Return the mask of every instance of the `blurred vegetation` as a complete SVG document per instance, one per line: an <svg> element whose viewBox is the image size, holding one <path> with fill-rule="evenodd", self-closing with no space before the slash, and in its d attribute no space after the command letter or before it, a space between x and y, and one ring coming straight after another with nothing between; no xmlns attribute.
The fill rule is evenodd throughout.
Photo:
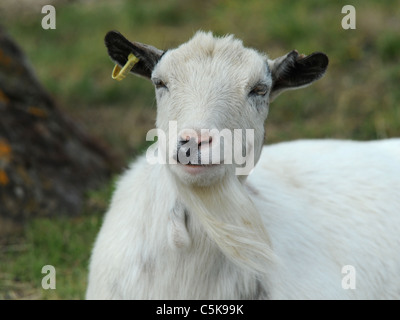
<svg viewBox="0 0 400 320"><path fill-rule="evenodd" d="M143 151L146 131L154 127L156 111L153 88L150 82L133 76L121 82L113 81L110 77L113 65L107 55L103 42L104 35L110 30L118 30L131 40L151 44L162 49L174 47L188 40L198 29L211 30L218 35L231 33L242 39L245 45L266 52L274 58L294 49L307 54L317 50L327 53L331 61L326 76L308 88L282 95L272 104L267 122L267 143L303 138L377 139L400 136L400 62L400 1L374 1L376 0L322 2L317 0L281 1L250 0L245 2L237 0L215 1L156 0L138 1L117 0L113 1L53 1L57 11L57 30L45 30L41 29L41 6L35 5L24 13L4 14L1 21L30 58L40 80L58 101L61 108L72 116L93 134L102 138L127 161ZM4 273L15 286L22 280L30 288L36 288L35 294L41 298L83 298L88 256L101 220L101 213L107 208L108 196L104 196L102 203L77 220L67 221L34 221L19 240L28 245L19 253L8 250L2 252L0 272L0 298L10 296L11 288L1 284ZM58 269L57 280L60 284L52 294L40 289L40 267L45 264L54 264ZM342 6L352 4L356 9L356 30L345 30L341 28ZM62 283L70 285L65 289Z"/></svg>

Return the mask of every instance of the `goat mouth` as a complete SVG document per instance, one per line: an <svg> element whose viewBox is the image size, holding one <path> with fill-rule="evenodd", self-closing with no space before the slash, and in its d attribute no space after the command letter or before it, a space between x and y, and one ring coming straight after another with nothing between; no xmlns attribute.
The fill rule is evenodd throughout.
<svg viewBox="0 0 400 320"><path fill-rule="evenodd" d="M208 165L202 164L193 164L190 163L186 164L180 164L181 167L182 165L183 170L191 174L198 174L205 171L209 170L216 167L220 165L221 164L206 164Z"/></svg>

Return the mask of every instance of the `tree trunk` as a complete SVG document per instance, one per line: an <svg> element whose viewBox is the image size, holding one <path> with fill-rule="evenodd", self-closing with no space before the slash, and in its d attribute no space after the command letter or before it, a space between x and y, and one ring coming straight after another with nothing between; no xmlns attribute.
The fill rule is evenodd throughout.
<svg viewBox="0 0 400 320"><path fill-rule="evenodd" d="M22 51L0 26L0 235L5 234L31 217L40 216L76 215L81 212L84 201L85 192L90 188L95 188L108 179L112 171L117 168L118 162L108 149L97 140L86 133L59 110L53 100L40 84Z"/></svg>

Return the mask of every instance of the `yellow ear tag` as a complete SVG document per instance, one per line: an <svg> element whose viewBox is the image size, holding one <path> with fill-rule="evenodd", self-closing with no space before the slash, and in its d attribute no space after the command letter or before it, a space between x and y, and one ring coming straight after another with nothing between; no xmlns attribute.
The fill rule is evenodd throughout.
<svg viewBox="0 0 400 320"><path fill-rule="evenodd" d="M128 60L127 62L121 70L121 67L119 65L115 65L115 66L112 73L112 78L119 81L123 80L126 76L131 70L134 65L139 62L139 58L138 58L132 53L131 52L128 56Z"/></svg>

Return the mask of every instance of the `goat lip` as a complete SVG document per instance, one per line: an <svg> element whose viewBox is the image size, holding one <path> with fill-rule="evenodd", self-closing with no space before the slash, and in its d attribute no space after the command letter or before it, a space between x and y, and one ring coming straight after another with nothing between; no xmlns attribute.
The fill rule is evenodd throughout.
<svg viewBox="0 0 400 320"><path fill-rule="evenodd" d="M194 165L190 164L182 165L181 163L182 168L187 172L191 174L198 174L205 171L210 170L210 169L215 167L219 165L218 164L204 165Z"/></svg>

